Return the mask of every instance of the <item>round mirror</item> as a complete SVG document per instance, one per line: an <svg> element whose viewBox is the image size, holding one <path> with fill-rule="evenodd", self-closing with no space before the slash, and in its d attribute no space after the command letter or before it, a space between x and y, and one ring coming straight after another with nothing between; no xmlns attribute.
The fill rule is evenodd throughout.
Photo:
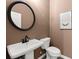
<svg viewBox="0 0 79 59"><path fill-rule="evenodd" d="M8 13L8 18L12 25L18 29L23 30L24 31L29 30L34 26L35 22L35 15L33 9L27 4L23 2L17 1L18 2L14 2L11 4L10 5L8 8L7 15Z"/></svg>

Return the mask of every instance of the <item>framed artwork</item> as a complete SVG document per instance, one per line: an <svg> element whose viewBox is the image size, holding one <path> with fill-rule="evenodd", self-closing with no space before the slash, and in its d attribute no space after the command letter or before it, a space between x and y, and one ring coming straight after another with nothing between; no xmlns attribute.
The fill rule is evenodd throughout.
<svg viewBox="0 0 79 59"><path fill-rule="evenodd" d="M69 11L67 12L61 13L60 16L60 29L72 29L72 22L71 11Z"/></svg>

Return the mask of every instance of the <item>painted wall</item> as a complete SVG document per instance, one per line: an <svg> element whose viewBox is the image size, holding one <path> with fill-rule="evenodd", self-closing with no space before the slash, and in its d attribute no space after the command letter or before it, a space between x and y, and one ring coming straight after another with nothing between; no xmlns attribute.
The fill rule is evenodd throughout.
<svg viewBox="0 0 79 59"><path fill-rule="evenodd" d="M31 36L29 37L34 38L38 38L39 39L45 37L49 35L49 0L42 0L44 1L38 0L23 0L30 5L34 11L36 16L36 21L35 25L32 29L28 31L24 31L24 32L19 30L12 26L10 22L9 22L7 18L6 29L7 34L5 35L7 35L6 38L7 40L6 41L7 45L15 43L20 42L23 37L24 39L25 35ZM9 6L11 2L16 1L14 0L6 0L7 8ZM26 17L25 16L25 18L26 18ZM25 21L26 23L26 20Z"/></svg>
<svg viewBox="0 0 79 59"><path fill-rule="evenodd" d="M71 57L72 52L71 51L72 46L71 48L72 37L71 39L72 35L70 34L72 34L72 30L60 30L59 25L59 14L63 12L71 10L71 0L50 0L50 3L49 2L49 0L41 0L43 1L39 0L26 0L28 1L24 0L26 2L32 7L35 13L36 17L36 21L35 25L32 29L28 31L24 31L24 32L19 30L12 26L8 20L7 18L7 20L6 27L7 25L6 30L7 33L6 36L7 34L6 38L7 40L6 41L7 45L15 43L20 42L22 38L24 38L26 34L32 38L37 38L39 39L50 35L51 39L52 37L51 41L51 44L61 49L61 50L63 54ZM10 3L14 1L15 0L6 0L7 7L8 7ZM50 5L50 15L49 15L49 3ZM49 27L49 22L50 20L50 25ZM50 16L50 18L49 20L49 16ZM39 53L38 51L37 54Z"/></svg>
<svg viewBox="0 0 79 59"><path fill-rule="evenodd" d="M66 12L72 10L72 0L50 0L50 35L52 39L51 38L51 43L55 46L61 49L62 53L67 56L71 57L72 53L72 42L71 44L72 40L72 30L60 30L59 21L59 14L63 12Z"/></svg>

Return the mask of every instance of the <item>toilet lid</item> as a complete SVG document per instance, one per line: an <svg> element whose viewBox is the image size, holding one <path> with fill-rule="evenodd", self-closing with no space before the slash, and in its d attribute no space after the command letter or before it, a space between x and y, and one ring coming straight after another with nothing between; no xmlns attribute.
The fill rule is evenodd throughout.
<svg viewBox="0 0 79 59"><path fill-rule="evenodd" d="M60 53L60 49L57 48L52 46L52 47L47 48L46 50L53 53Z"/></svg>

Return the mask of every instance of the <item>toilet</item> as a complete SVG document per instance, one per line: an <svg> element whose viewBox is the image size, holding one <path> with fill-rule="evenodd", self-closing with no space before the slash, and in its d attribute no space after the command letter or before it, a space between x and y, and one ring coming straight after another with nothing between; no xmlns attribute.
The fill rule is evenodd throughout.
<svg viewBox="0 0 79 59"><path fill-rule="evenodd" d="M44 43L41 47L41 48L46 50L46 59L56 59L61 56L61 52L60 49L57 48L53 46L50 47L50 38L48 37L44 38L39 40L42 41Z"/></svg>

